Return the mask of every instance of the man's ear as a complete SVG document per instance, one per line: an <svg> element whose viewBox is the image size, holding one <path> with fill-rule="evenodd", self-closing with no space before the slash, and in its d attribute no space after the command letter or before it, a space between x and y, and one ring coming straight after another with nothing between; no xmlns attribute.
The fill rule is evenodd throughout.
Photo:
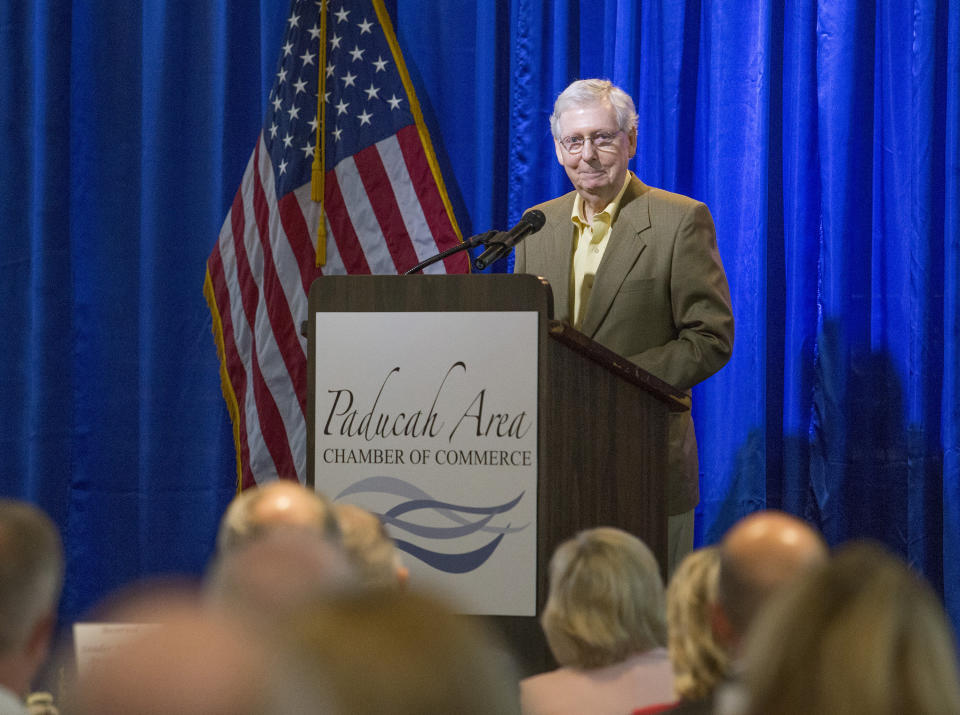
<svg viewBox="0 0 960 715"><path fill-rule="evenodd" d="M555 137L554 141L555 151L558 162L562 165L564 165L564 155L559 141Z"/></svg>
<svg viewBox="0 0 960 715"><path fill-rule="evenodd" d="M33 659L37 662L42 662L47 656L54 633L56 621L56 614L51 612L38 620L34 625L29 635L25 648L25 654L28 658Z"/></svg>
<svg viewBox="0 0 960 715"><path fill-rule="evenodd" d="M628 137L629 157L631 159L635 156L637 147L637 129L635 128L628 133Z"/></svg>

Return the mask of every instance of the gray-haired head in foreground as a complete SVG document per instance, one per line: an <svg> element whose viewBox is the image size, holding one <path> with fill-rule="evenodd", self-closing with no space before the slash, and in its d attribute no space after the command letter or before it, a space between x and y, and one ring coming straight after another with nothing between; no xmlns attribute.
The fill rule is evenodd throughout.
<svg viewBox="0 0 960 715"><path fill-rule="evenodd" d="M639 119L632 98L623 90L605 79L583 79L575 81L562 91L556 99L550 121L551 130L554 138L559 140L559 120L562 113L568 109L609 102L616 114L619 129L628 133L637 128Z"/></svg>
<svg viewBox="0 0 960 715"><path fill-rule="evenodd" d="M11 499L0 499L0 654L10 653L22 648L42 619L53 618L59 598L63 577L63 555L61 541L56 527L45 513L31 504Z"/></svg>
<svg viewBox="0 0 960 715"><path fill-rule="evenodd" d="M380 519L373 513L356 505L347 503L336 503L334 509L341 529L343 549L366 587L395 589L404 585L407 578L407 570L403 565L399 552Z"/></svg>

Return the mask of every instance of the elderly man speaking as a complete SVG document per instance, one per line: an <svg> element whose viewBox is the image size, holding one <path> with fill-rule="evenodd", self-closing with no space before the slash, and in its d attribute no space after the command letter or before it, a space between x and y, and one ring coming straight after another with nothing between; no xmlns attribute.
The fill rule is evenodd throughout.
<svg viewBox="0 0 960 715"><path fill-rule="evenodd" d="M557 157L576 190L536 207L544 213L547 222L536 237L517 245L514 272L545 276L554 290L556 317L684 392L719 370L731 356L734 329L729 290L718 250L712 218L704 203L643 184L627 167L636 150L638 117L631 97L607 80L591 79L575 81L558 96L550 119ZM699 493L696 441L690 412L671 415L667 494L669 569L693 548L693 513Z"/></svg>

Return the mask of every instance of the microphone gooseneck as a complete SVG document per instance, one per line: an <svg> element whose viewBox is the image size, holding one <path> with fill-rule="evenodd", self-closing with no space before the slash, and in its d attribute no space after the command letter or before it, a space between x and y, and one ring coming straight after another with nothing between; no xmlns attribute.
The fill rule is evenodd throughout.
<svg viewBox="0 0 960 715"><path fill-rule="evenodd" d="M492 263L506 255L514 246L529 235L538 231L543 227L546 219L542 211L534 209L526 212L513 228L506 232L502 232L496 235L486 243L487 248L474 262L474 267L478 270L483 270Z"/></svg>

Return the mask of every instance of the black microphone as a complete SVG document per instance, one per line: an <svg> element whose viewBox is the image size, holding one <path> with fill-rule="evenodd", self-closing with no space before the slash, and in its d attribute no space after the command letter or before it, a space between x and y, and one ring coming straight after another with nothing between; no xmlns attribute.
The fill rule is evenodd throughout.
<svg viewBox="0 0 960 715"><path fill-rule="evenodd" d="M492 263L505 255L518 243L529 235L538 231L545 224L545 216L542 211L536 210L527 211L517 224L507 232L501 232L486 243L487 248L474 262L474 267L478 270L482 270Z"/></svg>

